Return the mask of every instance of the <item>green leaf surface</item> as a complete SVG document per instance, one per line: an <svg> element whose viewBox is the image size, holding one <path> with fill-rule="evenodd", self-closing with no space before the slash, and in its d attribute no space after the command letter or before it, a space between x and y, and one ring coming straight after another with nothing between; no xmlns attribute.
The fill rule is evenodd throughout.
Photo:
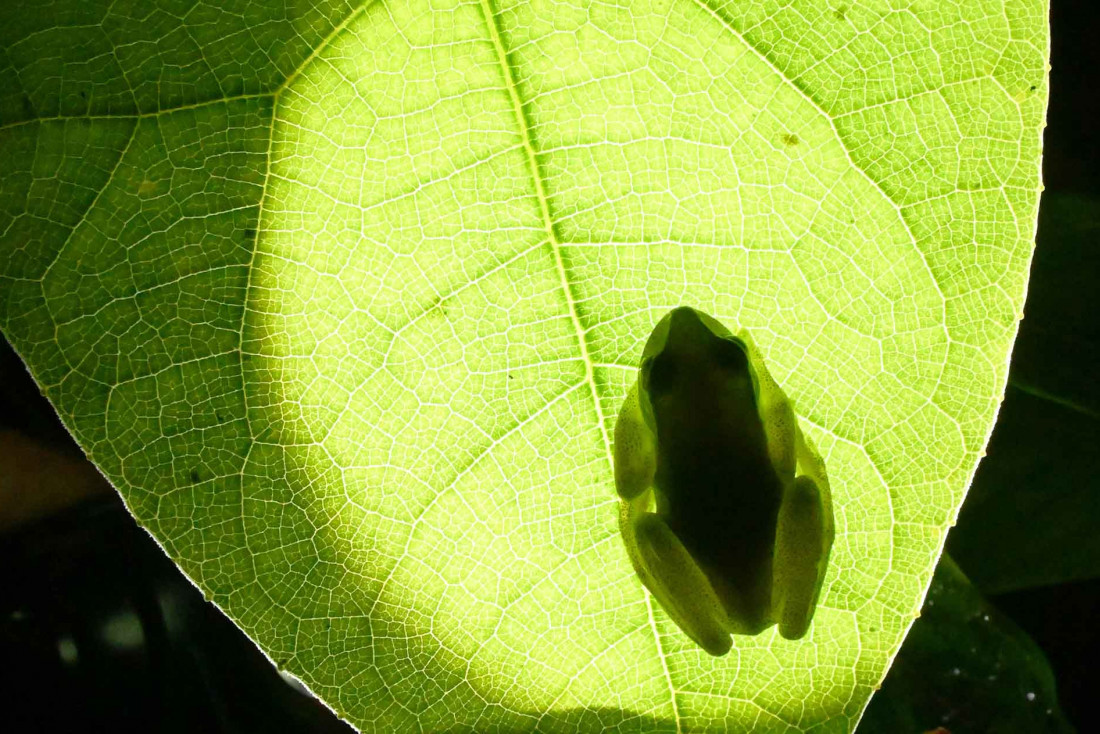
<svg viewBox="0 0 1100 734"><path fill-rule="evenodd" d="M196 3L77 2L5 4L0 12L0 325L80 443L178 565L280 666L303 680L343 716L367 731L699 731L851 731L913 620L996 415L1024 296L1036 218L1048 48L1045 2L869 3L542 2ZM646 336L666 310L685 303L750 330L830 468L837 536L819 610L808 638L790 643L769 630L715 660L693 646L645 594L619 541L608 438Z"/></svg>

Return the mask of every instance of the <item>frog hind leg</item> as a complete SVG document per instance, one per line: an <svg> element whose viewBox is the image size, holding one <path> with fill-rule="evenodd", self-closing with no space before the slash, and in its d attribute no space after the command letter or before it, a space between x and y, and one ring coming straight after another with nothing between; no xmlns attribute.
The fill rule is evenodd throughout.
<svg viewBox="0 0 1100 734"><path fill-rule="evenodd" d="M731 637L726 613L710 582L671 528L657 514L645 512L639 514L631 523L635 541L645 568L639 569L642 580L672 620L693 640L712 656L723 656L731 649Z"/></svg>
<svg viewBox="0 0 1100 734"><path fill-rule="evenodd" d="M795 478L790 489L785 492L780 508L776 531L772 594L772 610L782 637L793 640L803 637L810 626L824 577L832 541L831 509L828 505L827 489L824 493L810 476L803 475Z"/></svg>

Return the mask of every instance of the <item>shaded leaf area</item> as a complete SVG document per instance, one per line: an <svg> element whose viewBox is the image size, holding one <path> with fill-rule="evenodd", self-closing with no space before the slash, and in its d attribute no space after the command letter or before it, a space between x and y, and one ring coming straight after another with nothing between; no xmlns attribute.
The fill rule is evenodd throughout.
<svg viewBox="0 0 1100 734"><path fill-rule="evenodd" d="M986 601L946 554L939 562L920 618L914 623L880 691L875 694L859 727L860 734L893 734L897 732L926 732L941 727L952 734L1069 734L1076 730L1065 720L1059 707L1054 677L1041 649L1017 626Z"/></svg>
<svg viewBox="0 0 1100 734"><path fill-rule="evenodd" d="M272 0L205 3L159 2L39 2L5 2L0 30L0 124L63 117L116 117L157 112L240 96L272 93L355 7L345 0Z"/></svg>
<svg viewBox="0 0 1100 734"><path fill-rule="evenodd" d="M1001 395L1024 292L1036 210L1047 48L1045 5L1016 0L882 13L872 8L653 0L628 4L441 0L354 4L73 2L0 6L0 249L0 325L78 442L170 556L282 668L302 678L342 715L368 730L580 729L595 720L621 729L850 730L908 627L986 439ZM713 660L691 645L644 594L618 542L607 439L647 333L668 308L685 302L752 333L830 466L838 535L811 635L795 644L767 634L740 640L730 656Z"/></svg>
<svg viewBox="0 0 1100 734"><path fill-rule="evenodd" d="M1100 247L1100 200L1095 196L1050 192L1044 194L1026 309L1013 355L1007 394L988 448L948 542L948 550L979 588L988 594L1100 576L1100 491L1096 490L1100 469L1100 387L1095 366L1100 363Z"/></svg>
<svg viewBox="0 0 1100 734"><path fill-rule="evenodd" d="M116 495L84 502L49 517L0 534L0 551L6 561L0 569L0 639L6 663L20 671L7 685L4 713L5 731L27 734L35 732L188 734L199 731L220 734L273 731L289 734L348 734L353 731L304 690L283 679L253 643L187 581L146 532L136 526ZM58 490L64 491L68 483L58 476ZM0 470L9 467L0 454Z"/></svg>

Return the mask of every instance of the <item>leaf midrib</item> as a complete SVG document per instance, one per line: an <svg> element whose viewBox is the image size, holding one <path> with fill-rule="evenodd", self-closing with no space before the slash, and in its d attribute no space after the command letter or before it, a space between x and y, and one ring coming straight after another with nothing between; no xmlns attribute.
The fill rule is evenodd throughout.
<svg viewBox="0 0 1100 734"><path fill-rule="evenodd" d="M611 447L594 378L594 365L589 352L584 329L580 321L561 251L562 247L550 211L543 178L531 137L529 122L523 107L497 19L488 0L480 0L480 6L497 58L512 107L530 175L534 183L535 193L547 241L550 246L561 287L575 333L596 421L602 437L609 476L613 470ZM682 729L676 698L676 693L661 643L661 637L656 625L652 598L648 592L643 591L647 609L649 625L653 633L657 653L669 691L671 705L677 733Z"/></svg>

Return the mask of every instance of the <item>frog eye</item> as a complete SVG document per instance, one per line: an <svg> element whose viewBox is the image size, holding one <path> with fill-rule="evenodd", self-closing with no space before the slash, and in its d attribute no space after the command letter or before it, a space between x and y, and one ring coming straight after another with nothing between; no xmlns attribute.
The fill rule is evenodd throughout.
<svg viewBox="0 0 1100 734"><path fill-rule="evenodd" d="M672 389L677 378L678 372L676 361L661 354L650 362L646 389L653 394L659 394Z"/></svg>
<svg viewBox="0 0 1100 734"><path fill-rule="evenodd" d="M754 394L759 394L759 383L756 371L748 355L748 348L744 341L734 336L729 336L716 341L712 357L715 363L731 373L740 375L747 374L751 382L751 386Z"/></svg>
<svg viewBox="0 0 1100 734"><path fill-rule="evenodd" d="M748 364L747 350L744 343L734 337L718 339L714 341L712 358L715 364L727 369L740 371L744 371Z"/></svg>

